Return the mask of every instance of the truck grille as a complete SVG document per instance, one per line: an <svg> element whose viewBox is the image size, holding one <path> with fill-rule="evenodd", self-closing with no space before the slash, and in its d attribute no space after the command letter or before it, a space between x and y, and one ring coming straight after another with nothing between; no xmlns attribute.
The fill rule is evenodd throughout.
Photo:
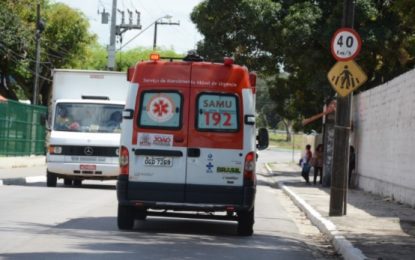
<svg viewBox="0 0 415 260"><path fill-rule="evenodd" d="M116 157L118 156L116 151L118 150L118 147L109 147L89 146L62 146L62 155L67 155L88 156L93 156L112 157Z"/></svg>

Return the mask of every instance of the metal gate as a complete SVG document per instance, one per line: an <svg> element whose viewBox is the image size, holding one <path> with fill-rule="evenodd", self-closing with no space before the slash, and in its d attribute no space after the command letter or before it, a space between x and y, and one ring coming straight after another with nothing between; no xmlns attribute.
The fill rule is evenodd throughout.
<svg viewBox="0 0 415 260"><path fill-rule="evenodd" d="M47 113L47 107L43 106L31 105L21 103L11 100L7 100L5 101L0 101L0 156L16 156L37 155L41 155L45 154L45 139L46 133L44 124L42 124L42 117L45 118Z"/></svg>

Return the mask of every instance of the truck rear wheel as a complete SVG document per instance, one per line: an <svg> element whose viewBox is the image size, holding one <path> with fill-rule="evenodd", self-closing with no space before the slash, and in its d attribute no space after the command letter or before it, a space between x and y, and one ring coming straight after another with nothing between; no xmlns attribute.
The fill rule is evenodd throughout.
<svg viewBox="0 0 415 260"><path fill-rule="evenodd" d="M253 234L254 216L254 208L252 208L252 209L248 211L244 211L238 212L238 227L237 229L238 235L243 236L250 236Z"/></svg>
<svg viewBox="0 0 415 260"><path fill-rule="evenodd" d="M118 214L117 218L118 228L121 230L130 230L133 228L134 224L134 210L133 208L128 206L118 205Z"/></svg>
<svg viewBox="0 0 415 260"><path fill-rule="evenodd" d="M47 172L47 187L56 187L57 183L57 176L52 173L48 171Z"/></svg>

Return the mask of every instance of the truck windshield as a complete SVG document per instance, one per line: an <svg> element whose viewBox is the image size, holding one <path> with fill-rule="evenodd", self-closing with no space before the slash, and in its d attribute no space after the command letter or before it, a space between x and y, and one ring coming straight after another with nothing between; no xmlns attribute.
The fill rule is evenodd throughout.
<svg viewBox="0 0 415 260"><path fill-rule="evenodd" d="M121 105L102 104L74 103L58 103L56 106L53 129L59 131L83 132L106 133L116 133L121 131L120 126L122 119L122 114L123 106Z"/></svg>

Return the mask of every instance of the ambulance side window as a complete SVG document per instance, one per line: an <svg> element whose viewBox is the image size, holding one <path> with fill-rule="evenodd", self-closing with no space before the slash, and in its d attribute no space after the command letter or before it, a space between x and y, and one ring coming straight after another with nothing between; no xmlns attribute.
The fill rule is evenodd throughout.
<svg viewBox="0 0 415 260"><path fill-rule="evenodd" d="M139 112L138 123L139 127L145 128L180 129L181 127L182 96L180 93L172 91L146 91L141 94L140 112Z"/></svg>
<svg viewBox="0 0 415 260"><path fill-rule="evenodd" d="M197 99L197 111L196 128L200 131L230 132L237 132L239 128L238 111L239 113L238 104L238 97L232 94L210 93L201 93Z"/></svg>

